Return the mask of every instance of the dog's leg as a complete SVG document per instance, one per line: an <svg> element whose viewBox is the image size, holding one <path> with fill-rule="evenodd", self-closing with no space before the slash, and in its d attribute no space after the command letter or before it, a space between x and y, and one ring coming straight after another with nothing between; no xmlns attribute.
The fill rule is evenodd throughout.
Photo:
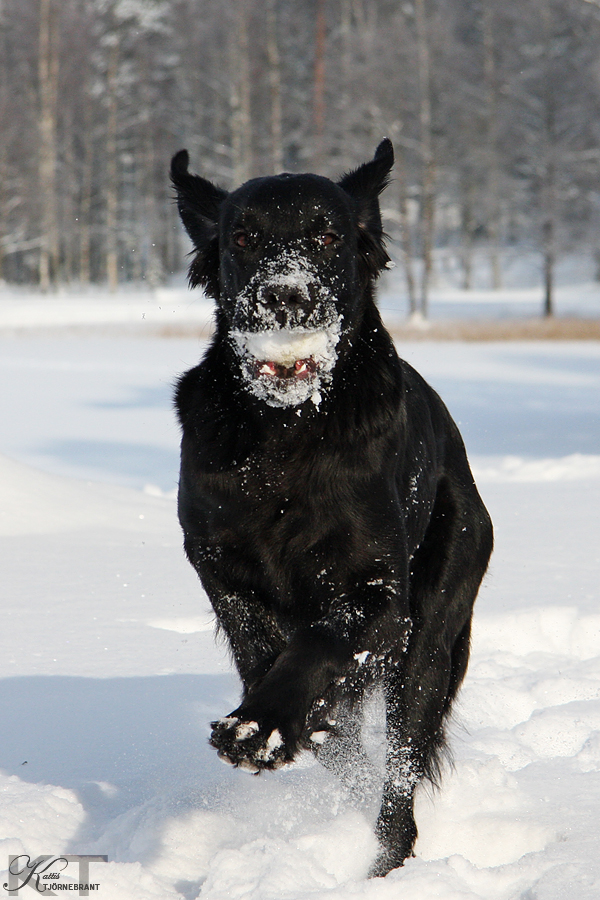
<svg viewBox="0 0 600 900"><path fill-rule="evenodd" d="M441 634L434 635L425 628L414 636L402 667L388 674L385 687L386 699L386 732L387 740L386 779L376 831L382 850L371 871L371 875L384 875L393 868L400 866L412 853L417 834L413 811L415 789L424 777L436 783L439 773L439 754L444 746L444 721L466 668L470 627L470 616L449 653Z"/></svg>
<svg viewBox="0 0 600 900"><path fill-rule="evenodd" d="M436 752L443 743L443 715L450 677L450 661L439 647L431 650L429 667L419 671L411 666L411 660L407 660L406 668L389 674L386 680L386 730L387 742L386 777L381 808L376 826L376 834L383 848L371 871L372 876L381 876L401 865L412 852L417 835L413 811L414 793L418 784L430 771Z"/></svg>
<svg viewBox="0 0 600 900"><path fill-rule="evenodd" d="M196 535L186 533L185 547L188 557L196 569L215 610L221 628L227 634L245 689L243 700L235 710L213 724L211 742L225 761L252 771L276 768L292 759L301 747L309 747L311 729L307 720L315 704L329 696L337 681L360 668L365 658L384 652L401 656L406 648L411 625L408 613L408 586L407 555L388 552L349 592L346 585L328 584L329 601L323 618L298 628L291 635L283 633L276 616L258 592L244 587L256 580L253 566L246 564L237 547L211 545ZM398 544L405 545L401 522L398 528Z"/></svg>
<svg viewBox="0 0 600 900"><path fill-rule="evenodd" d="M413 812L414 791L421 778L428 777L435 781L439 765L439 753L444 744L444 721L467 668L472 607L492 549L492 530L487 514L477 497L468 505L459 503L459 494L444 483L438 491L428 531L412 562L410 603L416 625L410 639L408 650L400 665L389 669L385 678L387 739L386 782L376 832L383 849L372 869L371 875L384 875L411 855L417 832Z"/></svg>
<svg viewBox="0 0 600 900"><path fill-rule="evenodd" d="M290 761L291 757L276 722L253 715L245 706L249 693L256 689L271 668L286 645L285 639L278 628L274 618L255 596L241 591L234 593L215 592L213 584L212 601L221 629L226 633L244 688L244 699L241 706L228 715L212 723L212 732L210 741L223 761L255 773L264 768L275 769Z"/></svg>
<svg viewBox="0 0 600 900"><path fill-rule="evenodd" d="M383 622L386 635L392 628L395 634L394 654L400 657L406 647L410 626L409 617L389 608L401 605L396 592L397 582L385 584L382 576L370 580L332 606L326 616L309 626L297 630L262 679L250 687L241 705L224 720L216 724L211 742L234 764L256 769L273 768L292 760L299 748L311 746L310 711L322 700L329 706L327 698L334 692L337 679L357 670L363 657L375 656L380 650L378 625Z"/></svg>
<svg viewBox="0 0 600 900"><path fill-rule="evenodd" d="M274 617L256 597L255 593L240 591L212 592L211 601L216 614L220 629L225 633L235 662L243 684L245 694L260 681L271 667L286 645L286 640L280 630Z"/></svg>
<svg viewBox="0 0 600 900"><path fill-rule="evenodd" d="M240 586L241 579L235 579L230 576L239 566L235 552L227 548L213 546L204 540L186 533L184 545L187 556L197 573L213 607L219 628L226 636L237 668L243 683L245 693L264 676L287 643L273 614L263 602L257 592Z"/></svg>
<svg viewBox="0 0 600 900"><path fill-rule="evenodd" d="M239 562L227 548L210 546L207 542L185 533L185 551L198 574L215 612L219 629L225 634L244 687L244 700L240 708L212 723L211 743L223 761L257 773L262 768L276 768L292 759L275 725L264 735L264 726L269 727L269 723L258 723L253 715L244 715L243 706L250 692L258 686L288 644L275 617L255 590L232 585L232 573L239 572Z"/></svg>

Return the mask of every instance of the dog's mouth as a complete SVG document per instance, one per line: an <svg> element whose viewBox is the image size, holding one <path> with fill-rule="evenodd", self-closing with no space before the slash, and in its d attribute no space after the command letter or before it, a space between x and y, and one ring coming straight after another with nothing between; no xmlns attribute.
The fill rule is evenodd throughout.
<svg viewBox="0 0 600 900"><path fill-rule="evenodd" d="M266 330L261 332L231 331L231 338L241 363L241 373L250 391L270 406L281 407L296 407L310 400L318 407L321 401L323 391L329 387L337 357L336 347L340 336L340 324L338 320L327 327L316 329L299 328Z"/></svg>
<svg viewBox="0 0 600 900"><path fill-rule="evenodd" d="M293 365L289 366L275 361L258 361L255 365L255 371L257 376L266 376L270 378L274 378L286 380L304 380L317 373L319 369L319 365L313 357L299 359L294 361Z"/></svg>
<svg viewBox="0 0 600 900"><path fill-rule="evenodd" d="M231 332L234 343L246 364L248 373L251 377L270 382L275 381L285 386L295 382L312 379L319 374L332 368L335 361L335 346L338 340L338 331L299 329L272 330L257 332Z"/></svg>

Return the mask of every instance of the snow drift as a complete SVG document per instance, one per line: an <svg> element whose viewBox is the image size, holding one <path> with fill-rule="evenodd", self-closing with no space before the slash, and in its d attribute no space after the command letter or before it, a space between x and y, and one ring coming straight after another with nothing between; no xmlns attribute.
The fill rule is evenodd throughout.
<svg viewBox="0 0 600 900"><path fill-rule="evenodd" d="M196 342L108 338L71 339L48 336L0 339L0 364L10 387L0 397L0 510L3 616L0 692L0 869L6 869L9 854L107 853L110 862L89 866L107 900L162 898L276 900L429 900L596 900L600 892L598 821L600 809L600 611L598 591L600 480L600 348L596 345L406 345L400 351L440 390L463 429L480 489L495 522L498 547L476 608L471 666L454 717L451 740L455 761L438 793L423 790L417 800L418 856L383 880L364 880L375 850L371 826L378 802L367 796L363 810L353 809L334 778L307 754L294 766L257 779L220 765L207 745L208 721L233 707L239 690L223 648L213 639L211 610L183 556L173 494L177 473L177 435L170 408L170 382L200 355ZM382 731L375 698L365 725L365 738L376 761L381 754Z"/></svg>

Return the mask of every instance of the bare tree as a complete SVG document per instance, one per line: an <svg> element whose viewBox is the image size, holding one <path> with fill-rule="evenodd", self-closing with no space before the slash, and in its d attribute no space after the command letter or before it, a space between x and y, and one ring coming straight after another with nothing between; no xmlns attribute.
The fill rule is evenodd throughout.
<svg viewBox="0 0 600 900"><path fill-rule="evenodd" d="M318 0L228 0L220 5L208 0L3 0L0 9L0 249L2 277L15 282L38 282L46 290L59 280L108 281L113 290L121 280L140 278L155 284L181 263L187 245L174 219L165 173L171 153L186 145L198 170L228 187L258 173L314 168L333 177L372 153L374 144L386 134L393 136L398 152L396 217L410 310L425 314L438 250L460 260L464 285L473 284L479 256L489 259L491 286L501 285L504 246L536 248L543 259L545 311L553 310L554 267L562 252L576 247L591 255L597 250L600 216L596 190L600 166L600 7L585 0L441 0L343 0L337 5Z"/></svg>
<svg viewBox="0 0 600 900"><path fill-rule="evenodd" d="M40 0L39 17L38 75L39 81L39 182L41 201L41 234L39 264L39 276L40 286L43 291L48 291L58 274L59 252L56 180L57 152L57 105L59 58L58 13L53 0Z"/></svg>
<svg viewBox="0 0 600 900"><path fill-rule="evenodd" d="M488 175L487 180L487 226L491 272L491 284L494 289L499 289L502 282L499 249L500 219L500 163L498 145L498 132L499 128L498 115L498 78L496 60L496 38L493 0L483 0L482 7L483 51L483 67L485 91L486 125L486 158Z"/></svg>
<svg viewBox="0 0 600 900"><path fill-rule="evenodd" d="M105 150L106 166L106 272L109 289L114 292L118 285L118 233L119 172L117 143L118 135L118 99L117 90L119 69L120 43L118 30L115 26L107 46L108 58L106 86L108 113L107 118Z"/></svg>
<svg viewBox="0 0 600 900"><path fill-rule="evenodd" d="M282 79L278 32L277 0L266 0L266 22L267 44L271 109L270 123L271 127L271 145L272 167L274 173L280 173L284 167L284 157L282 135Z"/></svg>
<svg viewBox="0 0 600 900"><path fill-rule="evenodd" d="M233 0L233 25L230 48L230 74L231 136L233 171L233 181L238 184L248 179L252 173L253 167L251 113L251 84L248 28L249 10L247 0Z"/></svg>
<svg viewBox="0 0 600 900"><path fill-rule="evenodd" d="M315 167L320 168L322 164L325 123L325 65L326 43L326 5L325 0L316 0L315 36L314 53L314 84L313 107L313 129L314 141L313 158Z"/></svg>
<svg viewBox="0 0 600 900"><path fill-rule="evenodd" d="M405 156L401 143L397 142L395 152L396 160L395 167L398 189L402 258L406 281L408 300L409 317L415 317L418 311L416 284L414 273L413 258L414 239L413 230L408 208L408 200L406 179Z"/></svg>
<svg viewBox="0 0 600 900"><path fill-rule="evenodd" d="M422 269L419 312L426 318L428 314L428 297L432 265L432 254L434 233L435 191L436 168L433 147L431 100L431 72L426 0L415 0L415 16L418 64L420 147L422 169L421 180L421 243Z"/></svg>

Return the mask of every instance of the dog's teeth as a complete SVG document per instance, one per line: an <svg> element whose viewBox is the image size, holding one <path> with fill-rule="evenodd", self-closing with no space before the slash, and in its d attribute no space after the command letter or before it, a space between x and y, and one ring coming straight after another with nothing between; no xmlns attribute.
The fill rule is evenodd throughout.
<svg viewBox="0 0 600 900"><path fill-rule="evenodd" d="M306 362L303 360L297 360L294 365L295 370L297 374L301 374L307 370Z"/></svg>
<svg viewBox="0 0 600 900"><path fill-rule="evenodd" d="M274 363L270 362L266 362L261 365L259 370L259 374L267 374L271 375L276 374L276 367Z"/></svg>

